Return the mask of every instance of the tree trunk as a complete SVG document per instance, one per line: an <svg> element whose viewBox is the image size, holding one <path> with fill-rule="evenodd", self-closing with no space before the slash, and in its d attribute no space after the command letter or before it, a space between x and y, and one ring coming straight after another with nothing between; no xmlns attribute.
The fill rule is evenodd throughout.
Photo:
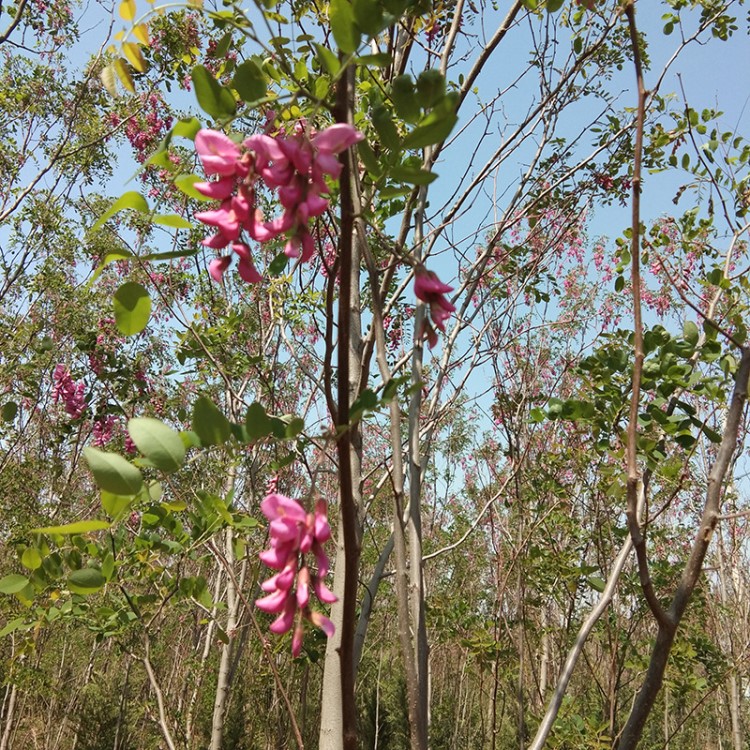
<svg viewBox="0 0 750 750"><path fill-rule="evenodd" d="M225 715L230 687L230 677L234 637L237 621L239 599L236 591L234 579L231 574L234 562L233 537L233 530L229 527L225 532L225 543L224 556L229 568L226 572L226 593L227 609L226 632L228 639L228 643L222 643L220 662L214 702L210 750L221 750Z"/></svg>
<svg viewBox="0 0 750 750"><path fill-rule="evenodd" d="M319 750L343 750L343 725L342 702L341 667L339 652L341 641L341 629L342 625L345 572L345 561L343 543L343 533L339 522L334 563L334 574L332 590L339 600L331 606L331 619L336 629L334 634L327 641L324 664L321 704L321 712L319 738Z"/></svg>

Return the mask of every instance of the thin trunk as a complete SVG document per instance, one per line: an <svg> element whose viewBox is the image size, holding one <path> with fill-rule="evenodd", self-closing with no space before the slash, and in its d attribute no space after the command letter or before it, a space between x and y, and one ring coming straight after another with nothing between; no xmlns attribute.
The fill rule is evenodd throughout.
<svg viewBox="0 0 750 750"><path fill-rule="evenodd" d="M15 684L10 686L10 694L6 710L3 718L4 724L2 736L0 739L0 750L9 750L9 741L13 725L14 717L14 712L16 703L17 689Z"/></svg>
<svg viewBox="0 0 750 750"><path fill-rule="evenodd" d="M230 688L230 671L237 620L239 599L235 587L234 578L227 570L226 583L227 617L226 626L227 643L222 643L221 653L213 711L210 750L221 750L226 709ZM225 544L224 555L230 570L234 564L233 531L228 527L225 531Z"/></svg>
<svg viewBox="0 0 750 750"><path fill-rule="evenodd" d="M159 716L159 725L168 750L176 750L176 745L174 741L167 716L163 693L154 672L150 659L150 649L147 639L145 654L142 659L150 683L156 697Z"/></svg>
<svg viewBox="0 0 750 750"><path fill-rule="evenodd" d="M728 678L728 708L730 716L732 739L732 750L742 750L742 736L740 718L740 697L736 672L732 671ZM725 610L729 612L729 596L727 582L725 557L726 553L723 537L720 532L718 539L717 550L720 602ZM728 653L729 659L732 664L736 664L735 657L733 626L729 624L726 644L720 644ZM734 586L735 606L740 603L736 599L739 594ZM729 565L734 567L731 560Z"/></svg>
<svg viewBox="0 0 750 750"><path fill-rule="evenodd" d="M729 708L731 721L732 741L732 746L733 750L743 750L743 741L741 725L741 712L740 693L738 685L738 681L736 673L732 672L729 678Z"/></svg>
<svg viewBox="0 0 750 750"><path fill-rule="evenodd" d="M321 713L319 737L319 750L343 750L343 729L341 663L339 652L341 644L345 573L346 568L341 521L339 522L334 563L334 573L332 587L333 592L339 599L331 606L331 619L335 627L335 632L327 641L325 654L321 702Z"/></svg>
<svg viewBox="0 0 750 750"><path fill-rule="evenodd" d="M130 656L126 656L127 665L125 673L124 684L121 693L113 746L113 750L120 750L124 745L124 735L123 728L125 721L127 702L127 696L129 684L129 679L132 663Z"/></svg>
<svg viewBox="0 0 750 750"><path fill-rule="evenodd" d="M215 626L215 620L218 608L214 606L208 623L205 632L203 649L201 654L200 665L197 671L195 682L188 705L185 724L185 733L187 745L190 748L192 744L193 726L193 717L198 694L205 674L205 667L211 648ZM222 576L221 569L217 567L213 601L218 602L220 596Z"/></svg>
<svg viewBox="0 0 750 750"><path fill-rule="evenodd" d="M550 658L549 627L549 614L546 606L543 606L541 623L542 631L542 639L540 663L539 690L539 696L540 704L543 705L545 696L547 690L548 672Z"/></svg>
<svg viewBox="0 0 750 750"><path fill-rule="evenodd" d="M341 155L342 169L340 180L340 230L337 267L340 271L338 310L338 379L335 406L335 420L339 433L336 443L338 459L340 512L339 547L335 566L343 581L339 592L340 609L335 609L338 646L334 649L330 640L327 647L324 685L323 706L330 709L321 719L321 748L356 750L358 741L356 716L354 647L359 571L361 487L361 438L358 425L350 425L349 407L359 392L362 350L360 282L361 248L356 236L354 197L358 191L358 174L353 153L349 150ZM355 89L355 68L350 64L338 81L336 94L336 122L353 124ZM340 687L337 691L333 684L337 671ZM339 657L338 667L333 664L333 654ZM342 736L340 744L335 738L340 732ZM335 284L335 274L329 283ZM329 705L336 701L340 706Z"/></svg>

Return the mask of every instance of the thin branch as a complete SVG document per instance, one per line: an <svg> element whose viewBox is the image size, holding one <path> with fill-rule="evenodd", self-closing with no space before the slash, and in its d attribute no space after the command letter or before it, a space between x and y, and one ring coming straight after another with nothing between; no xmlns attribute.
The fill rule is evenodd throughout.
<svg viewBox="0 0 750 750"><path fill-rule="evenodd" d="M646 99L648 94L644 85L639 36L635 20L634 1L630 0L625 6L638 90L638 99L632 191L631 244L631 283L634 314L634 360L629 418L627 430L627 517L630 534L635 548L641 586L650 609L661 627L672 627L670 622L656 595L649 573L645 533L641 528L637 512L639 475L637 458L638 418L640 403L640 390L644 357L641 303L640 248L640 204L642 173L642 160Z"/></svg>

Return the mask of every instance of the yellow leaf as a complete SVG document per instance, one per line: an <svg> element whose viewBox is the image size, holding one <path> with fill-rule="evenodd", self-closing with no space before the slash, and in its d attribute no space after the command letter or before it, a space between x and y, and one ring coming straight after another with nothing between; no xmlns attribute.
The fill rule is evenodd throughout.
<svg viewBox="0 0 750 750"><path fill-rule="evenodd" d="M188 0L188 5L195 8L202 9L203 5L203 0Z"/></svg>
<svg viewBox="0 0 750 750"><path fill-rule="evenodd" d="M114 70L112 65L107 65L102 70L100 74L100 78L105 88L112 97L117 97L117 90Z"/></svg>
<svg viewBox="0 0 750 750"><path fill-rule="evenodd" d="M127 21L131 21L135 18L136 8L136 4L135 0L121 0L119 7L119 13L122 18Z"/></svg>
<svg viewBox="0 0 750 750"><path fill-rule="evenodd" d="M141 73L146 70L146 61L143 57L138 44L131 42L125 42L122 46L125 56L135 70Z"/></svg>
<svg viewBox="0 0 750 750"><path fill-rule="evenodd" d="M132 93L135 93L135 87L128 66L127 61L122 58L118 58L113 64L115 70L123 86Z"/></svg>
<svg viewBox="0 0 750 750"><path fill-rule="evenodd" d="M122 41L123 38L125 33L124 30L120 30L122 31L117 32L114 37L117 41ZM110 46L109 50L111 51L115 48L112 46Z"/></svg>
<svg viewBox="0 0 750 750"><path fill-rule="evenodd" d="M144 23L136 25L133 29L133 33L136 38L145 46L149 46L150 41L147 24Z"/></svg>

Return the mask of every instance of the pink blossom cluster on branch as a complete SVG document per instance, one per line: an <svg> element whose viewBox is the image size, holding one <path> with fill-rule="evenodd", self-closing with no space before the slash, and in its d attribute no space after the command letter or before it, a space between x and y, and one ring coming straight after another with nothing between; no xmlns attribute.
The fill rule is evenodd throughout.
<svg viewBox="0 0 750 750"><path fill-rule="evenodd" d="M284 251L287 256L305 261L311 258L315 248L308 221L325 213L329 203L326 176L337 180L343 167L336 156L364 137L349 124L338 123L311 135L304 122L299 122L291 135L256 134L246 139L241 146L222 133L206 129L200 130L195 137L195 146L207 175L215 175L217 180L196 183L195 188L204 195L220 201L220 208L196 213L196 219L218 230L202 242L208 247L219 250L230 247L239 258L238 271L242 279L249 283L256 283L262 278L254 266L248 244L243 238L243 232L251 239L261 243L283 236L287 238ZM280 216L268 221L257 206L256 189L259 180L276 195L284 210ZM208 271L215 280L220 281L233 256L227 254L210 262Z"/></svg>
<svg viewBox="0 0 750 750"><path fill-rule="evenodd" d="M78 419L86 409L85 392L85 386L83 382L75 383L70 373L64 364L60 363L55 368L53 375L53 383L52 396L55 402L62 400L65 410L70 417L74 419Z"/></svg>
<svg viewBox="0 0 750 750"><path fill-rule="evenodd" d="M417 298L429 306L430 316L434 324L440 331L445 332L445 322L456 309L454 305L448 301L445 295L453 291L453 288L441 282L435 273L426 269L423 265L418 264L414 272L414 293ZM437 342L437 334L429 321L425 319L422 324L421 337L427 340L431 349Z"/></svg>
<svg viewBox="0 0 750 750"><path fill-rule="evenodd" d="M301 652L305 620L322 629L329 638L334 632L334 627L330 620L321 613L310 609L310 587L322 603L333 603L338 598L322 583L329 570L329 560L322 546L331 536L325 501L321 499L317 501L314 513L307 513L299 502L273 491L261 502L261 510L269 520L270 548L260 554L261 561L270 568L279 571L260 586L268 595L256 601L256 606L266 612L279 615L270 626L271 631L278 634L286 633L294 626L292 641L292 653L296 658ZM317 570L313 574L308 566L305 557L309 552L314 556Z"/></svg>

